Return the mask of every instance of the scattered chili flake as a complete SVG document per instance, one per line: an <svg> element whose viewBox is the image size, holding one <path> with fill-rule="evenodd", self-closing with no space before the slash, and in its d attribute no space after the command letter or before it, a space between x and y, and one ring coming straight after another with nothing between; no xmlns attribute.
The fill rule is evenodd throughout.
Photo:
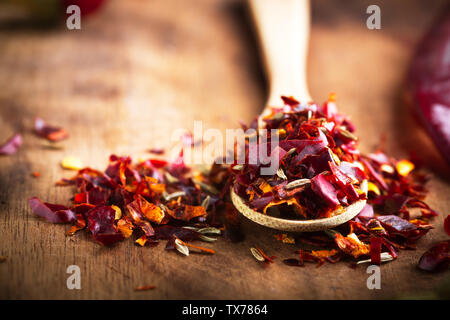
<svg viewBox="0 0 450 320"><path fill-rule="evenodd" d="M442 271L447 270L450 264L450 240L446 240L448 241L443 241L436 244L423 254L419 262L418 267L422 270L430 272L438 272Z"/></svg>
<svg viewBox="0 0 450 320"><path fill-rule="evenodd" d="M144 246L148 239L146 239L148 238L144 235L140 237L134 242L136 243L140 245L140 246Z"/></svg>
<svg viewBox="0 0 450 320"><path fill-rule="evenodd" d="M206 189L198 187L192 169L182 164L182 159L176 159L176 163L161 160L149 159L133 165L131 158L110 155L108 167L103 171L80 167L74 178L61 180L58 184L75 188L71 206L56 205L42 202L35 196L29 200L33 212L53 223L73 223L72 227L67 232L67 236L83 229L89 231L97 242L103 245L111 245L117 242L134 236L134 241L140 246L157 244L160 239L169 240L165 249L175 249L175 238L184 246L214 255L214 250L195 245L187 242L198 240L212 243L215 239L203 233L221 234L219 229L206 227L223 227L213 220L213 212L224 203L216 194ZM213 185L208 176L196 175L205 185ZM68 160L70 167L79 167Z"/></svg>
<svg viewBox="0 0 450 320"><path fill-rule="evenodd" d="M34 197L29 199L29 203L31 208L35 214L53 223L65 223L69 222L76 221L75 213L67 207L62 205L46 203L42 203L38 198Z"/></svg>
<svg viewBox="0 0 450 320"><path fill-rule="evenodd" d="M383 243L381 238L377 237L373 237L371 238L370 239L370 249L371 263L380 265L381 263L381 255L382 243Z"/></svg>
<svg viewBox="0 0 450 320"><path fill-rule="evenodd" d="M336 209L366 198L365 192L361 190L361 183L368 178L356 147L354 130L347 117L338 114L335 100L331 100L320 107L315 104L301 104L291 97L282 97L286 106L272 109L272 113L264 118L265 129L282 131L278 145L274 146L270 138L258 133L259 143L251 145L249 139L245 140L245 155L246 163L242 164L242 170L231 170L234 191L242 198L247 201L250 207L261 213L296 219L312 219L328 217L334 213ZM271 150L271 157L277 156L279 160L279 167L275 175L262 175L260 170L264 163L259 150ZM331 95L330 99L335 99L335 95Z"/></svg>
<svg viewBox="0 0 450 320"><path fill-rule="evenodd" d="M0 155L12 155L16 153L23 142L22 137L20 134L15 134L10 138L2 145L0 147Z"/></svg>
<svg viewBox="0 0 450 320"><path fill-rule="evenodd" d="M37 135L46 139L52 142L54 142L62 140L68 138L68 133L62 128L51 126L47 124L46 124L44 120L38 117L36 117L34 123L34 130Z"/></svg>
<svg viewBox="0 0 450 320"><path fill-rule="evenodd" d="M279 240L289 243L298 242L312 246L315 250L298 250L298 259L283 259L285 265L304 266L304 262L315 262L319 267L326 262L335 263L342 259L353 260L352 264L369 262L379 263L396 259L398 250L415 249L415 243L431 229L430 220L438 214L424 202L427 192L425 185L427 179L411 161L391 159L381 151L365 155L358 150L354 126L347 117L338 113L335 96L321 106L311 103L303 105L291 97L283 97L284 107L274 109L272 114L264 118L266 129L276 129L281 133L279 145L271 153L280 159L280 166L273 176L260 175L261 163L224 165L215 163L207 173L197 173L185 164L182 150L175 160L147 159L133 165L131 157L110 156L107 168L103 171L81 167L73 178L60 180L57 184L74 187L73 205L69 207L44 203L35 197L29 200L34 213L54 223L73 223L70 234L83 229L91 232L95 240L106 246L133 236L138 245L157 244L159 240L167 240L166 250L177 250L188 256L190 248L213 254L214 250L188 243L200 240L210 242L216 240L204 234L204 230L224 230L224 234L237 241L243 239L238 212L230 202L228 195L230 187L254 209L263 214L274 214L284 218L313 219L328 217L340 209L362 199L367 200L367 204L357 217L333 230L300 234L294 241L287 235L274 235ZM444 243L424 254L419 264L422 269L434 270L448 261L448 243ZM269 263L276 257L269 257L260 249L256 247L250 250L257 260ZM410 217L410 209L420 209L421 216ZM226 208L223 216L217 219L217 209ZM264 147L270 150L271 140L255 148ZM184 138L187 144L192 145L191 135ZM447 218L443 226L448 234L449 223ZM248 128L257 129L256 119ZM246 159L250 158L250 150L246 148Z"/></svg>
<svg viewBox="0 0 450 320"><path fill-rule="evenodd" d="M414 168L414 164L411 162L405 159L403 160L401 160L396 163L396 169L398 173L402 176L407 176Z"/></svg>
<svg viewBox="0 0 450 320"><path fill-rule="evenodd" d="M37 178L41 176L42 175L38 172L32 172L32 176L35 178Z"/></svg>
<svg viewBox="0 0 450 320"><path fill-rule="evenodd" d="M156 155L160 155L164 154L165 150L161 148L151 148L153 149L149 149L149 153L156 154Z"/></svg>
<svg viewBox="0 0 450 320"><path fill-rule="evenodd" d="M275 234L274 237L278 240L284 242L282 243L295 244L295 238L292 237L287 235L288 234Z"/></svg>
<svg viewBox="0 0 450 320"><path fill-rule="evenodd" d="M362 255L367 255L370 251L370 246L364 243L358 238L356 234L352 233L345 237L338 233L335 236L335 241L340 250L347 254L351 255L356 258Z"/></svg>
<svg viewBox="0 0 450 320"><path fill-rule="evenodd" d="M67 156L61 161L61 165L64 169L73 170L79 170L83 168L83 165L80 159L77 158L72 156Z"/></svg>
<svg viewBox="0 0 450 320"><path fill-rule="evenodd" d="M431 229L430 220L438 214L424 202L427 192L425 184L428 179L418 169L417 161L390 158L380 150L370 154L364 154L358 150L355 128L348 117L337 112L336 95L332 94L322 106L312 103L301 103L292 97L282 97L285 106L272 108L272 112L263 118L264 129L281 131L278 144L274 149L270 138L262 135L264 131L258 129L258 118L244 129L255 129L258 140L257 146L250 145L250 136L245 139L245 163L233 163L222 179L221 187L231 186L236 194L245 200L251 208L261 213L283 218L300 220L328 217L356 201L364 199L368 202L358 216L337 228L326 232L331 238L320 238L317 233L303 233L295 239L300 243L327 251L338 250L335 256L325 258L316 250L301 250L299 259L285 259L284 264L302 267L305 261L316 261L320 266L324 261L337 262L343 255L347 260L352 258L354 263L367 260L377 264L398 258L398 250L415 249L415 243ZM261 149L272 150L272 156L279 156L279 167L274 175L261 175L261 169L263 161L254 155ZM418 209L420 215L411 219L411 209ZM277 239L283 241L283 235L274 235ZM447 219L444 226L447 233L449 229Z"/></svg>
<svg viewBox="0 0 450 320"><path fill-rule="evenodd" d="M152 290L156 288L156 286L152 285L145 285L143 286L139 286L135 288L135 291L145 291Z"/></svg>
<svg viewBox="0 0 450 320"><path fill-rule="evenodd" d="M448 236L449 235L450 237L450 215L447 215L447 216L444 221L444 229Z"/></svg>

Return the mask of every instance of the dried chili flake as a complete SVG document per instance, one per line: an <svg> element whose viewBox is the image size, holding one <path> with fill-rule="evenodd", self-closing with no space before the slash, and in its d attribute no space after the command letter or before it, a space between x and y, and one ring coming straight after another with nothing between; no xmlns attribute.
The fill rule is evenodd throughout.
<svg viewBox="0 0 450 320"><path fill-rule="evenodd" d="M152 290L156 288L156 286L152 285L145 285L143 286L139 286L135 288L135 291L145 291Z"/></svg>
<svg viewBox="0 0 450 320"><path fill-rule="evenodd" d="M362 242L354 233L350 234L346 237L342 236L341 234L337 233L335 236L335 241L340 250L347 254L348 254L356 258L362 255L366 255L370 252L370 247L366 244Z"/></svg>
<svg viewBox="0 0 450 320"><path fill-rule="evenodd" d="M42 175L38 172L32 172L32 176L35 178L37 178L41 176Z"/></svg>
<svg viewBox="0 0 450 320"><path fill-rule="evenodd" d="M411 162L405 159L397 162L395 166L398 173L399 174L402 176L407 176L414 168L414 164Z"/></svg>
<svg viewBox="0 0 450 320"><path fill-rule="evenodd" d="M135 227L132 222L128 217L124 217L124 218L118 220L117 223L117 227L124 237L125 238L129 238L132 234Z"/></svg>
<svg viewBox="0 0 450 320"><path fill-rule="evenodd" d="M115 217L116 211L110 206L98 206L87 212L88 228L91 232L95 239L99 242L104 245L109 245L116 242L124 239L123 235L114 223L115 221Z"/></svg>
<svg viewBox="0 0 450 320"><path fill-rule="evenodd" d="M374 264L381 264L381 257L382 243L383 243L381 238L376 237L372 237L370 240L370 251L371 263Z"/></svg>
<svg viewBox="0 0 450 320"><path fill-rule="evenodd" d="M283 242L284 243L295 244L295 238L292 237L286 234L277 234L273 236L278 240Z"/></svg>
<svg viewBox="0 0 450 320"><path fill-rule="evenodd" d="M183 207L178 208L168 211L168 214L172 216L175 219L186 221L189 221L194 218L204 216L206 215L206 211L205 207L201 206L202 205L198 206L185 205L183 209Z"/></svg>
<svg viewBox="0 0 450 320"><path fill-rule="evenodd" d="M30 198L30 205L34 213L54 223L73 223L72 227L66 232L69 236L81 229L89 230L96 241L104 245L110 245L135 235L136 243L141 246L156 244L162 239L168 240L166 248L171 249L175 248L174 240L178 238L187 247L213 254L214 250L193 245L187 242L198 240L211 242L215 239L195 230L200 230L207 233L218 228L210 228L211 212L215 212L216 206L221 204L218 196L207 192L198 187L191 169L185 165L180 165L182 161L178 159L178 164L174 165L166 161L150 159L133 164L131 158L112 155L105 172L88 168L81 168L72 179L62 179L57 185L66 185L75 187L72 207L43 203L37 198ZM212 184L207 176L195 175L206 185ZM169 194L183 194L172 198L165 196ZM165 178L169 175L174 179L169 181ZM188 229L189 226L196 227L192 230ZM213 226L221 226L216 222Z"/></svg>
<svg viewBox="0 0 450 320"><path fill-rule="evenodd" d="M138 212L148 220L157 224L160 224L162 220L164 217L164 213L162 209L158 206L154 204L149 202L140 195L137 195L134 201L128 205Z"/></svg>
<svg viewBox="0 0 450 320"><path fill-rule="evenodd" d="M377 218L389 233L391 235L398 235L410 239L414 239L418 238L422 236L430 230L432 226L425 224L421 224L417 220L417 224L411 223L411 222L394 215L389 215L387 216L381 216Z"/></svg>
<svg viewBox="0 0 450 320"><path fill-rule="evenodd" d="M4 143L0 146L0 155L12 155L16 153L22 144L23 142L22 136L19 134L15 134Z"/></svg>
<svg viewBox="0 0 450 320"><path fill-rule="evenodd" d="M145 235L144 235L140 237L134 242L137 244L141 246L144 246L146 243L148 239Z"/></svg>
<svg viewBox="0 0 450 320"><path fill-rule="evenodd" d="M301 104L292 97L283 97L284 107L274 109L272 113L266 116L263 121L267 130L275 129L280 132L278 145L272 147L272 141L262 142L256 145L246 145L245 152L247 162L239 165L239 170L229 170L233 178L233 188L238 195L249 203L250 207L264 214L273 214L279 212L281 216L293 209L298 212L293 218L302 219L311 219L327 217L333 214L337 208L349 205L365 197L360 188L360 184L367 176L359 158L359 153L355 148L354 128L345 116L339 115L334 101L328 101L322 108L314 104ZM272 150L271 157L278 157L280 166L273 176L261 175L260 168L266 159L262 159L258 151L262 149Z"/></svg>
<svg viewBox="0 0 450 320"><path fill-rule="evenodd" d="M319 174L311 180L311 187L314 192L326 202L333 208L338 205L339 205L339 201L337 197L337 191L333 186L326 178L323 174Z"/></svg>
<svg viewBox="0 0 450 320"><path fill-rule="evenodd" d="M423 254L419 262L418 267L422 270L430 272L438 272L442 271L447 270L450 264L450 240L446 240L448 241L443 241L436 244Z"/></svg>
<svg viewBox="0 0 450 320"><path fill-rule="evenodd" d="M34 130L37 135L46 139L52 142L54 142L62 140L68 138L68 134L65 129L58 127L51 126L47 124L46 124L44 120L40 118L35 118L34 125Z"/></svg>
<svg viewBox="0 0 450 320"><path fill-rule="evenodd" d="M351 259L364 257L375 263L396 259L398 250L415 248L415 243L432 228L428 221L438 214L424 202L427 192L424 184L428 179L419 172L415 161L393 159L380 150L371 154L362 154L357 147L358 139L353 125L348 117L339 113L336 104L336 98L333 94L322 106L311 103L301 103L292 97L282 97L285 106L274 109L261 120L265 130L274 129L278 131L279 144L273 148L280 157L279 168L273 175L262 175L260 170L265 159L256 158L254 153L263 147L270 151L272 144L270 140L262 144L252 145L246 140L245 150L246 162L232 165L223 180L230 184L236 194L245 200L252 209L261 213L297 220L328 217L340 213L342 209L356 201L364 199L368 202L358 216L329 233L332 239L321 240L316 233L299 235L296 240L300 243L326 250L339 250L333 261L338 261L342 253ZM322 264L324 259L305 250L300 252L300 259L288 259L284 261L287 265L302 266L304 261L317 261ZM420 209L421 216L411 220L411 209ZM247 128L255 128L262 123L253 121ZM282 240L282 235L276 235L277 239Z"/></svg>
<svg viewBox="0 0 450 320"><path fill-rule="evenodd" d="M337 250L333 249L329 250L325 250L311 251L311 255L317 258L318 262L318 267L322 265L326 261L330 262L331 263L335 263L339 261L340 259L340 254Z"/></svg>
<svg viewBox="0 0 450 320"><path fill-rule="evenodd" d="M65 169L71 170L75 170L77 171L83 168L83 165L80 159L76 157L70 156L66 156L61 162L61 166Z"/></svg>
<svg viewBox="0 0 450 320"><path fill-rule="evenodd" d="M148 150L149 152L150 153L158 155L160 155L164 154L165 150L162 148L152 148Z"/></svg>
<svg viewBox="0 0 450 320"><path fill-rule="evenodd" d="M450 215L449 215L445 218L444 223L444 229L448 236L449 235L450 237Z"/></svg>
<svg viewBox="0 0 450 320"><path fill-rule="evenodd" d="M314 251L302 250L297 251L298 255L299 255L299 259L292 258L283 260L286 265L299 267L303 267L305 262L315 262L317 263L316 267L320 267L327 261L331 263L337 263L340 259L340 253L334 249L329 250L318 250Z"/></svg>
<svg viewBox="0 0 450 320"><path fill-rule="evenodd" d="M29 199L29 204L33 212L37 215L45 219L50 222L55 223L66 223L71 222L77 220L74 212L67 207L62 205L46 203L41 202L37 197L33 197Z"/></svg>

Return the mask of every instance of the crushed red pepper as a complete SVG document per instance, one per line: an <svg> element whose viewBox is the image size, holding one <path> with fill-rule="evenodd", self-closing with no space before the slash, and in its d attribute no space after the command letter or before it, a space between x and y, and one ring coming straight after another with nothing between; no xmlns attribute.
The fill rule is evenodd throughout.
<svg viewBox="0 0 450 320"><path fill-rule="evenodd" d="M34 119L34 132L39 136L48 140L52 142L55 142L63 140L67 138L68 138L68 134L66 130L62 128L49 125L42 119L38 117Z"/></svg>
<svg viewBox="0 0 450 320"><path fill-rule="evenodd" d="M304 233L295 237L297 243L315 248L321 248L323 255L316 253L321 251L307 249L299 251L300 259L292 258L283 260L285 264L291 266L304 266L305 261L317 262L319 267L324 261L335 262L340 260L361 261L369 258L374 265L397 258L399 249L415 249L415 243L431 229L430 220L438 214L423 201L428 190L423 186L429 178L416 170L417 160L397 160L389 157L380 150L371 154L363 154L357 148L354 126L346 116L338 113L334 95L330 95L329 100L320 106L312 103L303 104L290 97L283 97L284 107L273 110L272 114L264 118L265 129L278 129L279 140L280 170L274 176L262 176L259 172L260 164L233 164L228 171L228 184L233 186L235 192L248 202L249 206L262 214L267 214L296 219L311 219L329 217L337 208L346 206L360 199L367 199L367 203L359 215L350 221L325 233ZM250 126L243 126L244 130L251 128L257 129L257 121L253 121ZM411 217L411 208L421 211L419 216ZM367 196L362 187L363 180L367 180ZM246 160L249 160L248 139L246 139Z"/></svg>
<svg viewBox="0 0 450 320"><path fill-rule="evenodd" d="M445 218L444 223L444 229L448 236L449 235L450 237L450 215L449 215Z"/></svg>
<svg viewBox="0 0 450 320"><path fill-rule="evenodd" d="M247 142L245 159L248 159L248 163L233 166L231 171L234 176L233 185L234 191L248 202L249 206L255 210L265 214L280 215L295 212L294 219L311 219L329 217L338 209L366 198L365 194L361 189L362 181L368 179L371 173L364 168L359 152L356 148L356 138L353 133L354 129L348 118L337 113L335 102L330 100L321 107L314 104L301 104L291 97L282 97L285 103L284 107L273 109L271 114L263 118L266 130L277 130L279 140L278 145L272 151L271 158L275 152L280 158L279 168L276 175L270 176L263 176L260 169L263 165L256 161L256 165L249 163L253 158L254 149L271 150L271 137L267 136L267 143L260 140L256 146L249 146L249 138Z"/></svg>
<svg viewBox="0 0 450 320"><path fill-rule="evenodd" d="M135 235L136 243L142 246L158 244L158 240L167 240L166 250L176 250L176 239L180 244L211 253L215 251L186 243L202 239L201 228L214 226L242 239L239 216L229 199L230 186L256 210L264 214L295 212L296 219L329 217L336 209L367 198L367 204L357 217L331 231L306 233L291 237L296 241L289 241L315 248L296 251L300 257L283 260L286 265L303 267L305 262L316 262L318 267L326 262L333 263L343 260L351 260L351 266L356 266L356 262L369 258L371 263L378 264L388 260L386 255L395 260L400 249L415 249L415 243L431 229L430 220L438 214L423 201L428 190L423 186L429 178L416 170L417 160L398 160L388 157L381 151L366 155L357 149L353 126L348 118L338 113L334 97L323 105L301 104L291 97L282 97L286 105L265 118L267 128L279 130L280 144L277 150L282 171L275 176L262 176L258 174L260 165L244 165L238 170L237 164L229 166L214 164L208 175L197 174L183 162L183 152L172 162L153 158L133 165L130 157L111 156L109 165L104 172L88 168L80 169L73 179L63 179L56 183L61 186L74 186L76 190L71 207L45 203L34 197L29 200L34 213L54 223L73 223L67 234L72 235L82 229L89 230L96 241L104 245L109 245ZM430 271L440 270L448 264L448 242L444 241L426 252L419 263L419 268ZM225 228L216 221L216 210L225 201ZM256 249L265 262L273 262L273 258ZM418 209L422 215L411 218L410 209ZM363 180L367 180L367 196L362 187ZM448 216L443 227L449 233ZM257 128L255 120L249 128ZM295 186L286 188L293 181Z"/></svg>
<svg viewBox="0 0 450 320"><path fill-rule="evenodd" d="M135 235L137 244L141 246L155 244L161 239L170 240L165 249L174 250L173 241L178 238L187 245L208 253L215 253L211 249L190 245L184 242L202 239L201 228L210 227L221 227L216 223L211 223L211 213L221 202L218 196L198 186L198 178L204 186L209 184L207 177L200 175L184 164L182 154L173 162L149 159L134 165L131 158L112 155L108 166L104 172L88 168L81 168L73 178L65 180L58 185L74 186L76 190L71 207L42 202L35 196L28 201L35 214L53 223L73 223L72 227L67 231L67 235L73 235L79 230L89 230L95 240L103 245L110 245ZM207 207L203 203L208 196Z"/></svg>
<svg viewBox="0 0 450 320"><path fill-rule="evenodd" d="M139 286L135 288L135 291L145 291L152 290L156 288L156 286L152 285L145 285L143 286Z"/></svg>
<svg viewBox="0 0 450 320"><path fill-rule="evenodd" d="M22 144L23 142L22 136L19 134L15 134L10 138L3 144L0 147L0 155L12 155L16 153Z"/></svg>
<svg viewBox="0 0 450 320"><path fill-rule="evenodd" d="M444 271L449 269L450 263L450 240L446 240L448 241L443 241L436 244L423 254L420 260L418 265L419 269L430 272L439 272Z"/></svg>
<svg viewBox="0 0 450 320"><path fill-rule="evenodd" d="M37 178L41 176L41 173L39 172L32 172L32 174L31 175L35 178Z"/></svg>

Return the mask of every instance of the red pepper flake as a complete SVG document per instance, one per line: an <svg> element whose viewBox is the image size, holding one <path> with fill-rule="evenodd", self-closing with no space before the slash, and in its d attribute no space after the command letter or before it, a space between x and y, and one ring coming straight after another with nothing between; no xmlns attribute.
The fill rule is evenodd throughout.
<svg viewBox="0 0 450 320"><path fill-rule="evenodd" d="M37 135L46 139L52 142L55 142L68 138L68 133L62 128L51 126L46 124L44 120L38 117L36 117L34 123L34 130Z"/></svg>
<svg viewBox="0 0 450 320"><path fill-rule="evenodd" d="M449 235L450 237L450 215L449 215L445 218L444 223L444 229L448 236Z"/></svg>
<svg viewBox="0 0 450 320"><path fill-rule="evenodd" d="M274 235L275 239L276 239L284 243L295 244L295 238L292 237L287 235L288 234L276 234Z"/></svg>
<svg viewBox="0 0 450 320"><path fill-rule="evenodd" d="M41 176L42 175L38 172L32 172L32 176L35 178L37 178Z"/></svg>
<svg viewBox="0 0 450 320"><path fill-rule="evenodd" d="M0 155L12 155L16 153L23 142L22 137L20 134L15 134L10 138L2 145L0 147Z"/></svg>
<svg viewBox="0 0 450 320"><path fill-rule="evenodd" d="M450 264L450 240L446 240L448 241L443 241L436 244L423 254L419 262L418 267L422 270L430 272L438 272L447 270Z"/></svg>
<svg viewBox="0 0 450 320"><path fill-rule="evenodd" d="M165 153L165 150L161 148L151 148L153 149L149 149L149 153L155 154L157 155L161 155Z"/></svg>
<svg viewBox="0 0 450 320"><path fill-rule="evenodd" d="M33 212L53 223L73 223L72 227L66 232L69 236L78 231L84 229L90 232L95 240L103 245L111 245L119 241L129 238L134 234L138 245L157 244L160 239L168 240L167 249L174 249L172 241L178 237L184 246L214 255L214 250L189 243L187 241L202 240L207 241L211 238L195 230L205 230L213 226L218 230L222 226L216 223L212 225L211 215L221 203L218 195L208 192L208 186L213 184L207 176L193 174L192 170L178 160L177 165L163 160L155 161L151 159L133 164L131 158L112 155L105 171L82 167L72 179L61 179L58 185L73 185L75 189L72 206L69 207L41 202L38 198L34 197L29 200ZM192 176L201 179L203 188L197 188ZM174 180L165 181L169 173Z"/></svg>
<svg viewBox="0 0 450 320"><path fill-rule="evenodd" d="M377 237L373 237L371 238L370 239L370 251L371 263L374 264L380 265L381 263L381 255L382 243L382 239Z"/></svg>
<svg viewBox="0 0 450 320"><path fill-rule="evenodd" d="M335 236L335 241L340 250L347 254L352 256L356 258L362 255L367 255L369 252L369 246L361 241L360 242L359 238L353 233L345 237L340 234L338 232Z"/></svg>
<svg viewBox="0 0 450 320"><path fill-rule="evenodd" d="M145 285L143 286L139 286L135 288L135 291L147 291L152 290L156 288L156 286L152 285Z"/></svg>
<svg viewBox="0 0 450 320"><path fill-rule="evenodd" d="M65 223L69 222L76 221L75 213L67 207L62 205L46 203L42 203L38 198L34 197L29 199L29 203L31 208L35 214L53 223Z"/></svg>
<svg viewBox="0 0 450 320"><path fill-rule="evenodd" d="M309 220L327 217L339 213L339 209L343 208L359 200L366 200L367 204L357 217L338 227L339 232L327 230L328 238L324 240L315 233L303 234L295 238L298 242L322 250L300 250L298 259L287 259L283 262L288 265L302 266L305 261L317 262L320 266L326 261L333 263L344 257L355 261L368 260L379 265L383 261L382 249L394 259L398 258L398 250L415 249L415 243L431 229L430 220L438 214L424 202L427 192L424 186L428 178L418 171L418 166L415 161L397 160L385 154L380 150L372 154L363 154L357 149L358 138L355 133L355 127L346 116L338 112L335 94L331 94L327 102L320 106L313 103L301 103L292 97L282 97L285 106L276 108L262 119L264 129L279 131L279 144L273 148L270 140L253 146L246 139L245 152L245 163L231 165L224 180L233 188L234 192L246 201L251 208L263 214L273 215L280 218L300 220L305 219ZM268 150L274 149L280 158L279 167L275 175L261 175L262 161L254 154L262 148ZM411 220L410 209L419 209L422 215ZM252 124L243 126L245 128L256 128L260 122L257 118ZM443 225L447 233L450 229L448 219ZM332 250L338 251L333 257L325 253ZM283 241L283 235L274 235L277 239Z"/></svg>

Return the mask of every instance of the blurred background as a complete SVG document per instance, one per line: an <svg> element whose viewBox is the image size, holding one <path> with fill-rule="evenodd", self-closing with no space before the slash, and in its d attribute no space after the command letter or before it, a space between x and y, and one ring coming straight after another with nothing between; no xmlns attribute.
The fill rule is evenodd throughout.
<svg viewBox="0 0 450 320"><path fill-rule="evenodd" d="M1 0L3 16L24 17L8 20L3 17L0 32L0 104L2 137L25 126L27 119L39 116L69 128L73 138L70 143L83 151L90 163L103 158L105 153L138 153L150 147L163 147L169 142L167 136L177 128L192 128L194 120L203 120L206 127L235 128L240 120L248 122L260 112L265 102L266 84L256 40L244 1L231 0L161 1L77 0L13 1ZM344 1L314 0L312 4L312 27L309 53L308 80L313 98L321 104L332 91L337 93L340 110L353 118L362 142L362 149L369 152L379 143L381 133L386 134L388 151L397 156L420 143L420 153L425 149L428 162L433 166L440 166L440 157L428 143L401 102L401 87L413 53L418 42L447 1ZM86 14L81 19L81 30L67 30L65 8L69 3L78 3ZM381 7L382 30L369 30L366 26L366 9L372 3ZM22 4L22 14L18 14L17 4ZM399 151L398 142L404 147Z"/></svg>
<svg viewBox="0 0 450 320"><path fill-rule="evenodd" d="M81 30L66 29L64 8L70 1L46 0L46 6L30 4L44 1L0 1L0 137L4 140L18 131L24 135L23 147L15 156L1 159L0 211L5 211L3 242L11 246L12 263L1 266L0 279L4 286L4 298L110 298L137 297L135 293L124 292L120 286L105 288L103 270L94 271L87 281L90 291L69 292L54 285L58 276L43 275L38 271L76 260L82 264L108 263L125 255L133 278L141 279L145 265L141 264L142 252L127 245L114 257L93 247L93 243L83 243L73 251L53 245L66 242L62 231L30 219L26 199L32 195L63 204L70 196L70 192L52 187L55 181L72 173L63 173L58 164L65 155L76 155L86 165L96 168L104 168L111 153L135 157L148 156L147 149L171 146L171 133L178 128L192 129L194 120L203 120L203 128L238 128L240 119L248 123L262 111L267 93L267 86L256 39L244 0L105 0L97 7L90 2L88 14L81 16ZM404 100L404 81L414 52L420 40L448 2L444 0L349 1L313 0L312 5L312 23L308 64L308 80L312 97L319 103L325 102L330 92L336 92L339 110L353 119L363 152L373 151L383 138L386 153L398 157L407 157L412 149L422 157L436 177L430 183L429 205L444 215L450 207L447 165L413 116ZM158 285L162 289L151 293L155 298L172 298L192 296L198 298L354 298L397 297L401 291L419 295L438 284L444 278L427 276L417 277L413 266L427 245L444 236L439 228L408 258L385 267L391 285L380 292L361 290L359 283L365 284L364 270L355 273L345 286L338 285L350 269L345 266L326 266L336 270L323 286L313 280L317 271L296 276L314 284L300 293L288 277L269 287L257 282L264 276L258 271L242 280L238 268L226 274L236 279L234 283L222 282L211 290L199 282L176 287L189 279L174 276L171 283ZM64 148L50 151L31 132L35 116L66 129L70 136L64 143ZM373 3L381 8L381 30L368 30L366 8ZM173 261L165 255L160 266L151 267L162 284L172 265L163 261ZM40 180L29 178L32 171L42 172ZM27 227L17 227L18 221L29 220ZM237 254L229 264L238 263L241 257ZM12 4L22 4L22 9L12 9ZM20 246L28 241L35 246ZM89 1L78 1L81 7ZM209 265L216 272L219 266ZM48 237L41 235L45 229Z"/></svg>

